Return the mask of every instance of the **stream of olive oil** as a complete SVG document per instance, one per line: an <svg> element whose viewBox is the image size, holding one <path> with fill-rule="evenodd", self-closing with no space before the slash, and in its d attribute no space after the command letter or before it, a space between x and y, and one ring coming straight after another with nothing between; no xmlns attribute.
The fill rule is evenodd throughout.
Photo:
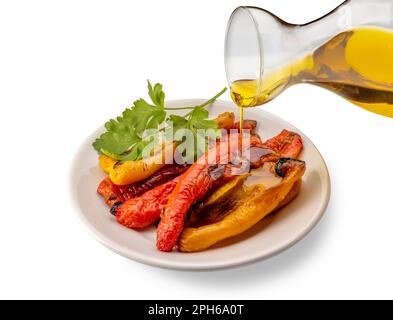
<svg viewBox="0 0 393 320"><path fill-rule="evenodd" d="M393 32L376 28L357 28L337 35L312 53L299 60L288 65L279 70L264 76L260 85L257 79L246 79L233 82L231 86L231 95L233 100L239 107L240 118L242 121L242 108L261 105L271 100L287 86L299 83L310 83L325 88L338 94L353 103L372 112L393 118Z"/></svg>

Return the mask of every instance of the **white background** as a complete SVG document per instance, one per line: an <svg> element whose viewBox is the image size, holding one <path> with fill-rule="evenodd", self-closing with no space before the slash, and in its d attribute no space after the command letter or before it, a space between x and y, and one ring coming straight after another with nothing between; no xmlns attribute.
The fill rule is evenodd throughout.
<svg viewBox="0 0 393 320"><path fill-rule="evenodd" d="M187 1L183 0L107 1L14 1L0 1L0 120L1 155L0 288L0 298L108 298L149 299L201 298L207 299L340 298L393 298L393 195L392 190L393 120L367 112L320 88L305 85L291 88L264 108L294 124L312 139L326 159L332 178L332 199L327 213L321 222L306 239L281 255L264 262L234 270L206 273L190 273L162 270L135 263L113 253L96 242L79 222L69 195L69 171L72 159L80 143L94 130L108 119L117 115L135 99L146 95L146 78L162 82L168 99L191 98L207 98L226 85L223 61L223 45L226 23L233 9L242 4L261 6L274 12L287 21L301 23L317 18L334 8L341 1L277 0L263 0Z"/></svg>

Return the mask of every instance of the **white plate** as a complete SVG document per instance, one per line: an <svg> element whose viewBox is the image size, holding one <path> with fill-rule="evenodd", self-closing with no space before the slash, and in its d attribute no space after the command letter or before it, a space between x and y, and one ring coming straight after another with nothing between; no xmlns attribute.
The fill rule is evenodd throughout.
<svg viewBox="0 0 393 320"><path fill-rule="evenodd" d="M118 224L101 198L97 195L96 190L99 183L105 176L98 166L97 155L91 145L94 140L104 129L99 129L95 132L82 144L75 157L71 174L71 190L81 219L98 241L119 254L136 261L158 267L183 270L208 270L229 268L262 260L273 256L292 246L308 234L320 220L328 204L330 196L330 180L326 165L320 153L308 138L292 125L260 108L247 109L246 118L258 120L259 126L259 133L264 140L274 136L284 129L298 132L302 136L304 144L304 150L301 156L307 163L307 168L301 193L293 202L277 213L266 218L247 232L207 251L195 253L181 253L177 252L163 253L156 250L155 245L155 227L142 232L128 229ZM232 102L218 101L208 108L212 117L226 111L237 111ZM179 100L166 103L173 107L199 105L203 100Z"/></svg>

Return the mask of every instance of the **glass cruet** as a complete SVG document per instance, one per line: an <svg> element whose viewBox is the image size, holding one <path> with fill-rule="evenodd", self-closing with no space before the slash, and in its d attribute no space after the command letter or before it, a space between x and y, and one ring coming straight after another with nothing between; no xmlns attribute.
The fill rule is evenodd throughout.
<svg viewBox="0 0 393 320"><path fill-rule="evenodd" d="M378 114L393 117L393 0L348 0L328 14L314 21L300 25L287 23L275 15L261 8L243 6L236 9L230 18L227 29L225 47L225 63L227 78L231 91L233 100L242 107L252 107L261 105L275 98L291 85L303 83L314 84L334 92L359 106Z"/></svg>

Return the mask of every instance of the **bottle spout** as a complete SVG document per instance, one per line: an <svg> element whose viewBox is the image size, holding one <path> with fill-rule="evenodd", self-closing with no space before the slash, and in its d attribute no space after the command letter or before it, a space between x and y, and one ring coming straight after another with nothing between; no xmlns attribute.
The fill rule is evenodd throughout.
<svg viewBox="0 0 393 320"><path fill-rule="evenodd" d="M283 66L294 59L293 53L296 48L295 41L293 41L293 31L290 24L288 24L269 12L255 7L239 7L233 13L229 21L227 29L225 47L225 63L227 79L232 92L236 94L236 89L240 86L243 88L242 105L246 107L258 105L271 100L285 89L291 81L291 69L284 70ZM245 97L244 93L245 86L247 93ZM236 101L237 97L232 97Z"/></svg>

